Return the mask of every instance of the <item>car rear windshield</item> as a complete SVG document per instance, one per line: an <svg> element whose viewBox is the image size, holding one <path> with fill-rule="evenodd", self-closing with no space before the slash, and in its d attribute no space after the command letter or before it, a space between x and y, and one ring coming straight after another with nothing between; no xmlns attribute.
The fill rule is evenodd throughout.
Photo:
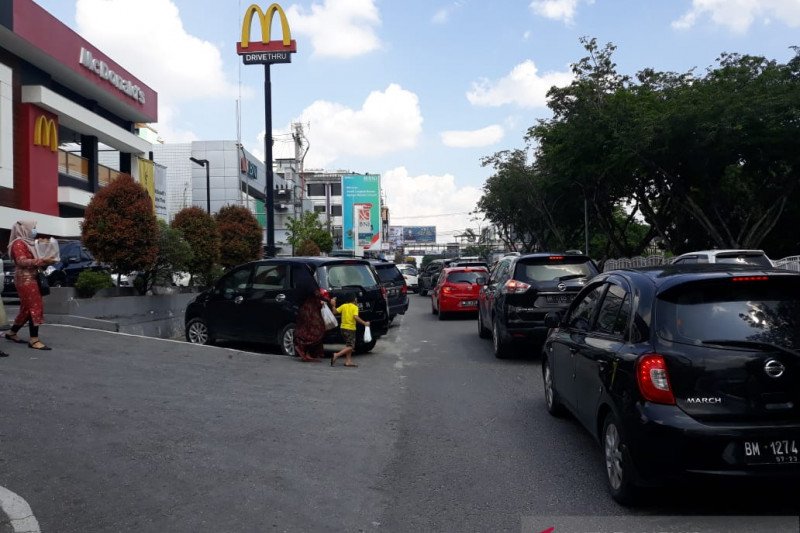
<svg viewBox="0 0 800 533"><path fill-rule="evenodd" d="M772 267L770 260L765 255L757 253L753 254L731 253L721 253L716 255L715 263L732 264L747 264L768 267Z"/></svg>
<svg viewBox="0 0 800 533"><path fill-rule="evenodd" d="M710 281L692 282L671 289L658 297L655 316L657 332L663 339L695 344L713 340L744 341L768 343L794 349L800 348L800 277L778 279L761 276L753 276Z"/></svg>
<svg viewBox="0 0 800 533"><path fill-rule="evenodd" d="M447 282L452 283L467 283L474 284L479 277L486 277L488 273L480 271L462 271L458 272L452 272L448 274L447 278Z"/></svg>
<svg viewBox="0 0 800 533"><path fill-rule="evenodd" d="M396 266L377 266L376 270L381 281L384 282L402 282L404 279L401 273Z"/></svg>
<svg viewBox="0 0 800 533"><path fill-rule="evenodd" d="M404 274L414 276L418 275L418 273L417 269L411 266L398 266L398 267Z"/></svg>
<svg viewBox="0 0 800 533"><path fill-rule="evenodd" d="M360 263L352 263L348 264L339 264L331 265L326 268L326 275L328 288L338 288L350 286L357 286L365 288L372 288L377 287L378 283L372 271L368 265Z"/></svg>
<svg viewBox="0 0 800 533"><path fill-rule="evenodd" d="M585 258L577 258L566 256L551 256L553 257L532 258L519 261L516 266L514 278L523 282L538 281L552 281L566 279L574 279L588 277L593 277L597 273L592 263Z"/></svg>

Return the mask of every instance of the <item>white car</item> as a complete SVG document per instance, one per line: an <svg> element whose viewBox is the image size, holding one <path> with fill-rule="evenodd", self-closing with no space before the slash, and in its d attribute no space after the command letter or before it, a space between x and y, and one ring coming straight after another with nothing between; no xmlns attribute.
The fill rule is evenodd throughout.
<svg viewBox="0 0 800 533"><path fill-rule="evenodd" d="M722 263L731 264L744 264L765 267L773 267L773 263L768 257L763 250L745 249L725 249L721 250L705 250L686 253L674 258L672 264Z"/></svg>
<svg viewBox="0 0 800 533"><path fill-rule="evenodd" d="M408 288L410 290L415 293L418 292L419 287L418 284L418 271L413 266L406 264L396 264L397 268L399 269L402 274Z"/></svg>

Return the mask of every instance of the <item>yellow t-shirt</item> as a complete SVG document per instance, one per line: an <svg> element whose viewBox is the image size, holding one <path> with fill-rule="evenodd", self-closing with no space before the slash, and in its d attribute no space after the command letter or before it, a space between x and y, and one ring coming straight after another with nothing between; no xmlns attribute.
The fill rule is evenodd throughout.
<svg viewBox="0 0 800 533"><path fill-rule="evenodd" d="M341 329L356 330L356 322L355 317L358 316L359 309L354 303L345 303L337 308L337 312L341 314L342 317L341 322Z"/></svg>

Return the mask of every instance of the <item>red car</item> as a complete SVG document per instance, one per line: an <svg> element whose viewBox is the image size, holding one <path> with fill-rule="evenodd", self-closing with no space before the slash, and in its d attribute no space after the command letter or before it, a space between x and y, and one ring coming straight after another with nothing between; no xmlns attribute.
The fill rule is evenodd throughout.
<svg viewBox="0 0 800 533"><path fill-rule="evenodd" d="M438 314L440 320L444 318L446 314L453 313L469 312L474 313L478 311L478 297L480 286L477 282L478 278L488 278L488 271L485 267L469 266L453 267L443 269L431 293L432 314Z"/></svg>

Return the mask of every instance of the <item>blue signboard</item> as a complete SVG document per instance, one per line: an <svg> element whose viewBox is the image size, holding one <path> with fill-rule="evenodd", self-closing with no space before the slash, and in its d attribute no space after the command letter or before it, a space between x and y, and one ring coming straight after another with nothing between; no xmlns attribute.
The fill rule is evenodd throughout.
<svg viewBox="0 0 800 533"><path fill-rule="evenodd" d="M356 255L363 255L363 250L380 250L381 246L380 189L380 175L344 175L342 179L343 213L343 248L355 251Z"/></svg>
<svg viewBox="0 0 800 533"><path fill-rule="evenodd" d="M403 241L407 243L436 243L436 226L403 226Z"/></svg>

